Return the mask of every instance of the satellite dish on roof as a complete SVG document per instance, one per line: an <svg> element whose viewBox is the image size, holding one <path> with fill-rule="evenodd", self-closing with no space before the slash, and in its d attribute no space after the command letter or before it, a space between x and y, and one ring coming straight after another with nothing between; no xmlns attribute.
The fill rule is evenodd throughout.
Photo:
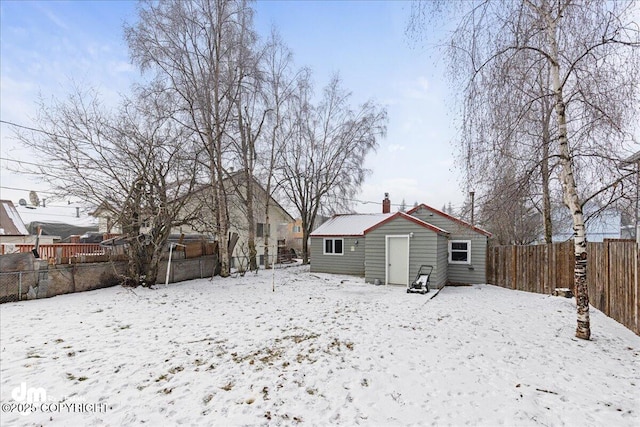
<svg viewBox="0 0 640 427"><path fill-rule="evenodd" d="M29 193L29 197L30 201L33 206L38 206L39 204L39 199L37 193L34 191L30 191Z"/></svg>
<svg viewBox="0 0 640 427"><path fill-rule="evenodd" d="M22 198L21 198L18 203L19 203L20 206L26 206L27 204L26 200Z"/></svg>

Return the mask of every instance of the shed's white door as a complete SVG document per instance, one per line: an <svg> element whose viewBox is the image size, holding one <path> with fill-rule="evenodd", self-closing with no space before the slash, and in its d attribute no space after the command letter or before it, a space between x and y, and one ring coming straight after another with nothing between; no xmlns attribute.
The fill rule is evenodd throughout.
<svg viewBox="0 0 640 427"><path fill-rule="evenodd" d="M408 277L409 241L409 236L388 236L386 240L387 244L387 284L393 284L408 285Z"/></svg>

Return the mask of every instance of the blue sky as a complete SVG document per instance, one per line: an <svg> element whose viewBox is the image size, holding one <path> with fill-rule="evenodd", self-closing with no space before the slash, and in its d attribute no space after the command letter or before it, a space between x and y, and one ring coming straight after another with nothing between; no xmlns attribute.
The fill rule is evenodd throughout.
<svg viewBox="0 0 640 427"><path fill-rule="evenodd" d="M393 203L426 203L438 208L451 201L455 208L462 204L467 194L460 187L461 173L454 168L454 125L444 67L435 49L415 46L405 37L405 28L411 3L400 1L260 1L256 5L255 25L259 33L266 36L272 25L276 26L294 53L296 65L310 67L313 72L316 89L320 90L335 72L339 72L345 86L353 93L353 102L358 103L372 99L387 107L389 115L388 134L380 143L380 148L367 159L366 167L372 170L359 196L358 200L380 202L385 192L389 192ZM136 18L136 2L124 1L19 2L3 0L0 4L0 115L3 120L30 126L35 115L38 95L48 98L64 96L73 81L98 88L107 101L115 101L119 93L127 92L132 82L139 78L139 72L130 64L122 29L124 22L133 23ZM29 189L46 192L46 185L6 170L16 163L3 160L9 158L38 162L37 154L27 153L13 140L11 128L2 123L0 153L1 161L0 198L14 200L27 197ZM356 204L358 212L379 212L380 204Z"/></svg>

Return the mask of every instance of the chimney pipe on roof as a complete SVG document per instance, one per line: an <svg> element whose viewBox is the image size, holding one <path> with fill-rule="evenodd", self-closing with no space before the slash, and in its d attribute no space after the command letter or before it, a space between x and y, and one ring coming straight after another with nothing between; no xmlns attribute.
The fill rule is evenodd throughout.
<svg viewBox="0 0 640 427"><path fill-rule="evenodd" d="M382 212L383 214L390 213L391 205L389 197L389 193L385 193L385 197L382 203Z"/></svg>

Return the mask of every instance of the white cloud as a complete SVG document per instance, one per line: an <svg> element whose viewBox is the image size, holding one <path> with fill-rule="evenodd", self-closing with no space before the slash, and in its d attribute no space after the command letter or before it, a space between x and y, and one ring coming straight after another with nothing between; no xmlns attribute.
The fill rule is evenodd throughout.
<svg viewBox="0 0 640 427"><path fill-rule="evenodd" d="M424 92L428 92L430 88L430 84L428 79L426 77L422 77L422 76L418 78L417 82L417 86L423 90Z"/></svg>
<svg viewBox="0 0 640 427"><path fill-rule="evenodd" d="M33 104L38 91L38 87L28 80L13 78L4 73L0 77L1 105L0 109L1 115L4 120L12 121L22 119L29 115L33 110Z"/></svg>
<svg viewBox="0 0 640 427"><path fill-rule="evenodd" d="M409 99L416 100L425 100L432 96L431 87L430 81L424 76L419 76L419 77L404 81L400 83L401 92L404 97Z"/></svg>
<svg viewBox="0 0 640 427"><path fill-rule="evenodd" d="M114 73L130 73L135 71L135 69L133 65L128 62L116 60L117 61L110 61L108 66L110 70Z"/></svg>
<svg viewBox="0 0 640 427"><path fill-rule="evenodd" d="M66 31L70 29L66 22L61 19L57 15L47 8L41 6L36 3L35 6L38 9L54 24L58 27Z"/></svg>
<svg viewBox="0 0 640 427"><path fill-rule="evenodd" d="M392 153L405 150L406 147L404 145L396 144L392 144L387 147L388 151Z"/></svg>

